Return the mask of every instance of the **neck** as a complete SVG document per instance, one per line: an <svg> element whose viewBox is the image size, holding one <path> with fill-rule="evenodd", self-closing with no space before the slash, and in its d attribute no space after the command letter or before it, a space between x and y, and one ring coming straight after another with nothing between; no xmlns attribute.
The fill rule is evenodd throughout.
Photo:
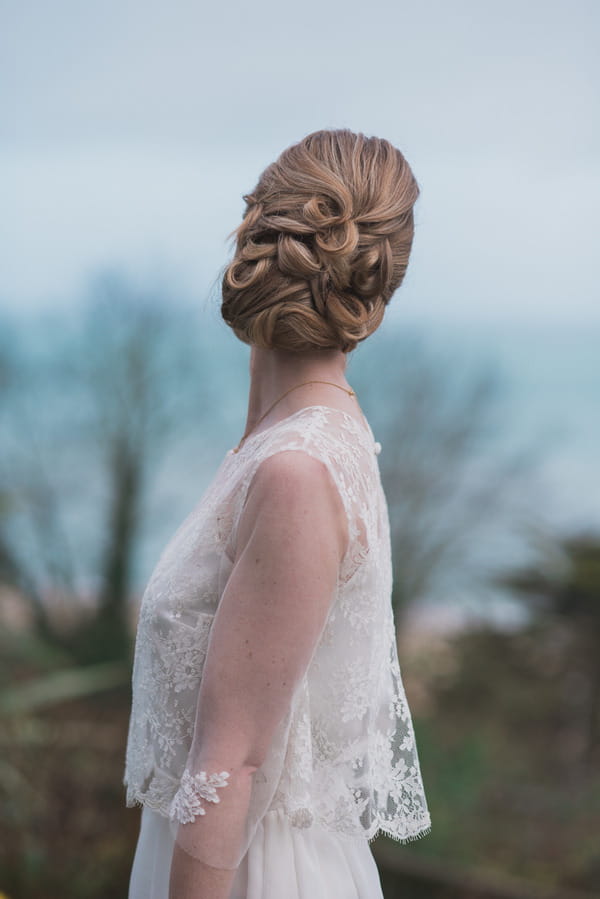
<svg viewBox="0 0 600 899"><path fill-rule="evenodd" d="M245 433L249 433L271 405L289 389L310 380L325 380L341 387L350 388L345 376L347 354L339 350L324 350L312 352L298 353L252 346L250 358L250 387L247 419ZM344 394L334 386L323 384L308 384L292 391L279 402L263 420L267 424L278 420L307 405L330 405L345 409L356 408L356 399Z"/></svg>

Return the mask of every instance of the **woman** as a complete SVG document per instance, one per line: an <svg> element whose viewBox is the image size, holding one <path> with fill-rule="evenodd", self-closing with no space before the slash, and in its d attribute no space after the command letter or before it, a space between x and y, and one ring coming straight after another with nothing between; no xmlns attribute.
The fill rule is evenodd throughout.
<svg viewBox="0 0 600 899"><path fill-rule="evenodd" d="M261 175L237 231L236 252L223 277L222 316L241 340L251 345L248 417L241 443L227 452L208 490L165 548L144 594L140 612L133 673L133 697L126 764L127 805L143 805L140 834L131 876L129 899L360 899L381 899L382 892L369 841L380 831L405 842L430 831L430 822L411 721L399 669L391 604L392 575L388 513L376 459L380 449L345 375L348 353L379 326L389 300L405 275L413 236L413 208L419 188L403 155L386 141L343 130L317 131L288 149Z"/></svg>

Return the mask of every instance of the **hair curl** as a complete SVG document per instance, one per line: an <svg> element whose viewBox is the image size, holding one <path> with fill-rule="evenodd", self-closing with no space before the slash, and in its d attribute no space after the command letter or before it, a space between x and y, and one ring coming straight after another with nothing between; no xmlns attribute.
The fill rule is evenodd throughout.
<svg viewBox="0 0 600 899"><path fill-rule="evenodd" d="M244 196L246 207L241 224L229 235L237 237L234 256L222 277L222 317L243 342L257 346L295 351L338 348L347 353L379 327L387 304L405 276L414 234L413 206L419 194L418 185L403 154L386 140L343 129L316 131L286 150L263 172L253 192Z"/></svg>

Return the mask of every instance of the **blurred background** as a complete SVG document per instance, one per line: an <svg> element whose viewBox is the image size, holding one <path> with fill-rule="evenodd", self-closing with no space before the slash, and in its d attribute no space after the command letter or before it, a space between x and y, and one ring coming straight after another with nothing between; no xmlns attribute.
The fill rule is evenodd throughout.
<svg viewBox="0 0 600 899"><path fill-rule="evenodd" d="M0 891L6 899L125 899L139 824L139 809L125 809L122 779L137 609L144 587L163 545L198 500L224 454L244 433L249 352L219 319L219 282L244 204L260 173L285 147L318 128L343 127L388 138L406 154L420 185L412 263L379 331L351 354L347 375L383 449L379 459L391 514L399 652L432 819L431 835L404 845L380 836L373 844L387 899L516 899L600 896L600 309L596 261L600 175L598 110L600 7L594 0L339 2L199 4L190 1L0 2L0 172L3 215L0 251Z"/></svg>

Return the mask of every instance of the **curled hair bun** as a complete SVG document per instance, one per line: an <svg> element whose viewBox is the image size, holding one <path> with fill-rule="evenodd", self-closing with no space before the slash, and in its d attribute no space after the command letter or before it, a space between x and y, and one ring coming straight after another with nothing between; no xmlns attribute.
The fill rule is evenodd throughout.
<svg viewBox="0 0 600 899"><path fill-rule="evenodd" d="M420 190L404 156L387 141L346 130L316 131L288 149L263 172L255 189L244 197L246 208L241 225L231 234L236 236L235 254L222 276L222 316L242 341L259 346L294 351L338 348L347 353L379 327L392 295L403 279L409 259L413 235L413 207Z"/></svg>

